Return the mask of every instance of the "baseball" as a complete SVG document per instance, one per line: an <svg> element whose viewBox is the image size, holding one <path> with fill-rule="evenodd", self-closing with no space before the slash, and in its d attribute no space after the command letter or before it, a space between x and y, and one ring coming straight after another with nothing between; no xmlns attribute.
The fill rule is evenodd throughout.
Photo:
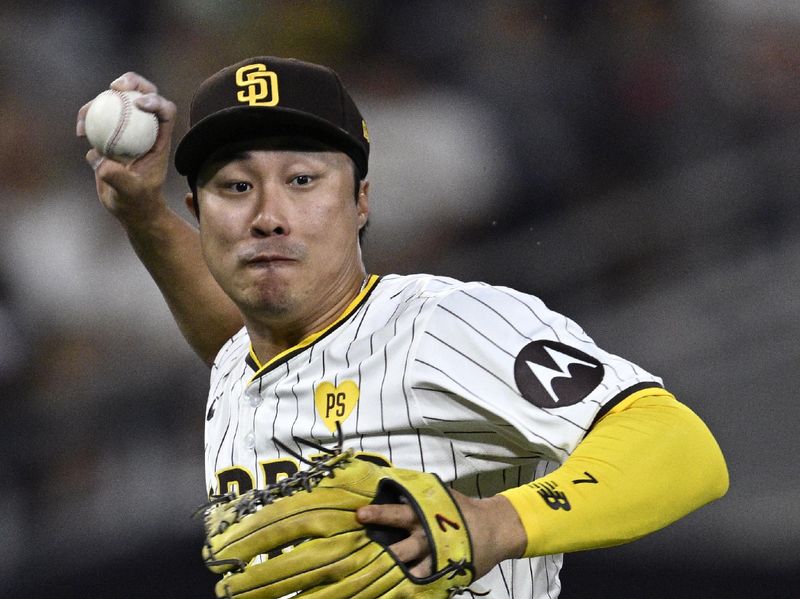
<svg viewBox="0 0 800 599"><path fill-rule="evenodd" d="M135 159L149 151L155 142L158 130L158 121L155 115L135 107L134 100L143 94L136 91L128 91L106 90L98 95L91 103L85 118L85 132L90 144L102 154L116 160L127 161Z"/></svg>

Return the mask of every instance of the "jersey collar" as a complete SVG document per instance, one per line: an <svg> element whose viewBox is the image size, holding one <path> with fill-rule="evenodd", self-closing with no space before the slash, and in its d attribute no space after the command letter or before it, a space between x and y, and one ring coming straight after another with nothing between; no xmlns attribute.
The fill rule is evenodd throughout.
<svg viewBox="0 0 800 599"><path fill-rule="evenodd" d="M290 359L333 332L342 324L364 303L376 286L380 279L379 275L370 275L366 283L359 293L337 318L326 327L309 335L297 344L283 351L264 364L260 363L251 345L246 362L255 372L250 382L254 381Z"/></svg>

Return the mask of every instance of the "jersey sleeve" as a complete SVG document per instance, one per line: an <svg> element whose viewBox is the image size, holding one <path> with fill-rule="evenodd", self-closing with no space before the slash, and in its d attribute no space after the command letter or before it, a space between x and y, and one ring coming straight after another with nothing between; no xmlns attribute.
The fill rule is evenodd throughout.
<svg viewBox="0 0 800 599"><path fill-rule="evenodd" d="M572 320L547 308L538 298L508 288L466 283L443 294L432 310L416 348L412 370L412 388L421 417L427 424L467 429L480 423L512 428L529 444L560 462L571 453L597 419L617 403L643 389L662 386L662 380L632 362L603 350Z"/></svg>

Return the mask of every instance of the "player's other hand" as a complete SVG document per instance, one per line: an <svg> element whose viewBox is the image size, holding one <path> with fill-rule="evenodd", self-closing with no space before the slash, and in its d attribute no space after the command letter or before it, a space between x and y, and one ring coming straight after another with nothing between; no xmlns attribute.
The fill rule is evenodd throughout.
<svg viewBox="0 0 800 599"><path fill-rule="evenodd" d="M93 148L86 153L86 160L94 169L98 196L105 207L126 225L143 224L166 205L161 191L167 175L171 140L177 110L175 104L158 94L157 86L137 73L128 72L113 81L109 88L121 91L140 91L143 95L134 102L140 109L155 114L159 122L159 128L156 140L149 152L130 163L122 163L102 155ZM85 118L91 101L80 108L77 115L76 134L80 137L85 137Z"/></svg>
<svg viewBox="0 0 800 599"><path fill-rule="evenodd" d="M527 542L523 526L516 512L508 500L500 495L484 499L473 499L450 488L451 494L460 508L471 537L476 580L481 577L502 561L523 556ZM432 569L430 549L424 530L413 509L407 504L370 504L357 509L357 519L361 524L380 525L403 529L410 533L408 537L390 546L393 555L409 567L412 574L420 577L429 575Z"/></svg>

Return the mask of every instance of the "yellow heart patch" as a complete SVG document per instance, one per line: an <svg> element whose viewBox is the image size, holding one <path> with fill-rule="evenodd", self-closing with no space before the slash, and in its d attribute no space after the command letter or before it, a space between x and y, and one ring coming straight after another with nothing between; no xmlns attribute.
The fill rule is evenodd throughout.
<svg viewBox="0 0 800 599"><path fill-rule="evenodd" d="M318 385L315 392L315 404L317 411L328 429L332 432L336 432L336 422L343 423L349 416L358 402L360 393L359 389L354 381L343 381L338 387L328 382L324 382Z"/></svg>

